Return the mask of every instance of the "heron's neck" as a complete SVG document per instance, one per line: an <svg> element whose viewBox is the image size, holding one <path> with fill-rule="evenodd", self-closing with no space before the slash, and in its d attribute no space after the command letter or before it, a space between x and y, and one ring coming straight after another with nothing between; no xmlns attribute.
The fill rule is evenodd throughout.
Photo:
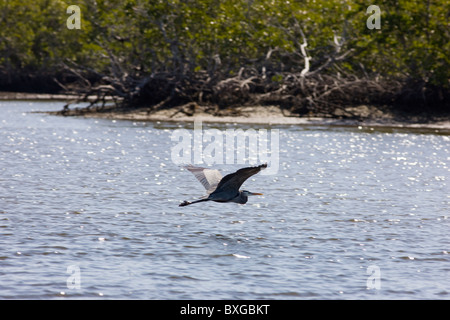
<svg viewBox="0 0 450 320"><path fill-rule="evenodd" d="M248 200L248 196L246 195L241 191L239 193L239 197L241 201L241 203L246 203Z"/></svg>

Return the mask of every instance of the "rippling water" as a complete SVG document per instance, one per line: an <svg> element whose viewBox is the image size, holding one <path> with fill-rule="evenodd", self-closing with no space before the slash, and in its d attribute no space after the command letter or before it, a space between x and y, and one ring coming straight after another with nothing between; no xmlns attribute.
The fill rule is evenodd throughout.
<svg viewBox="0 0 450 320"><path fill-rule="evenodd" d="M273 126L280 130L280 159L278 175L254 176L244 186L253 192L263 192L264 196L252 197L246 205L206 203L180 208L179 202L203 195L202 187L190 173L173 164L170 152L172 131L184 124L139 122L57 117L29 111L61 109L62 104L53 102L0 102L0 299L62 299L66 298L165 299L450 299L450 173L450 134L444 131L313 126ZM241 165L219 165L225 173L235 171ZM251 126L234 125L245 130Z"/></svg>

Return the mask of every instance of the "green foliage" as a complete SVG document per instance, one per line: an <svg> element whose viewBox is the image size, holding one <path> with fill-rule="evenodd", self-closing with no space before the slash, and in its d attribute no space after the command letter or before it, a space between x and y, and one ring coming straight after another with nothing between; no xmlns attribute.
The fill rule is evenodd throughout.
<svg viewBox="0 0 450 320"><path fill-rule="evenodd" d="M449 22L450 2L446 1L425 0L410 0L390 1L377 1L381 11L382 26L380 30L372 30L364 29L357 33L351 45L358 49L359 54L356 58L373 71L384 75L402 75L412 79L421 80L437 85L449 87L450 69L450 41Z"/></svg>
<svg viewBox="0 0 450 320"><path fill-rule="evenodd" d="M255 62L262 61L270 49L277 49L270 59L277 68L301 71L304 66L304 58L299 54L304 35L308 43L306 48L311 58L311 71L321 66L336 50L334 39L345 41L339 51L353 50L337 68L326 72L342 72L414 79L449 88L450 45L449 22L450 2L434 0L383 0L376 3L381 8L381 30L369 30L366 26L368 1L356 0L282 0L152 0L85 0L71 1L49 0L0 0L0 76L4 79L18 72L55 72L61 69L61 62L77 64L102 74L122 74L139 78L155 72L171 71L176 74L221 72L228 75L237 73L242 66L256 66ZM82 25L80 30L66 28L67 8L71 4L80 5Z"/></svg>

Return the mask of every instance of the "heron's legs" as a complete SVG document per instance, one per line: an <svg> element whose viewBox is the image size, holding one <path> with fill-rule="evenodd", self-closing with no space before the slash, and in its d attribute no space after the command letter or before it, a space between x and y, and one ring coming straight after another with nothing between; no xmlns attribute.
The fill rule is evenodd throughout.
<svg viewBox="0 0 450 320"><path fill-rule="evenodd" d="M196 203L206 201L212 200L207 198L206 199L202 199L190 202L189 201L185 201L178 205L181 206L185 206Z"/></svg>

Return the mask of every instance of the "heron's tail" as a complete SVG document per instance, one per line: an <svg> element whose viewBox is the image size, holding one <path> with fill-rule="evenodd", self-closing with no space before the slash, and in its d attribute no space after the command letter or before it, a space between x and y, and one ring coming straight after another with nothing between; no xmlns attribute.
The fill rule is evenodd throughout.
<svg viewBox="0 0 450 320"><path fill-rule="evenodd" d="M185 201L178 205L181 206L185 206L196 203L206 201L208 201L212 199L204 198L206 199L202 199L190 202L189 201Z"/></svg>

